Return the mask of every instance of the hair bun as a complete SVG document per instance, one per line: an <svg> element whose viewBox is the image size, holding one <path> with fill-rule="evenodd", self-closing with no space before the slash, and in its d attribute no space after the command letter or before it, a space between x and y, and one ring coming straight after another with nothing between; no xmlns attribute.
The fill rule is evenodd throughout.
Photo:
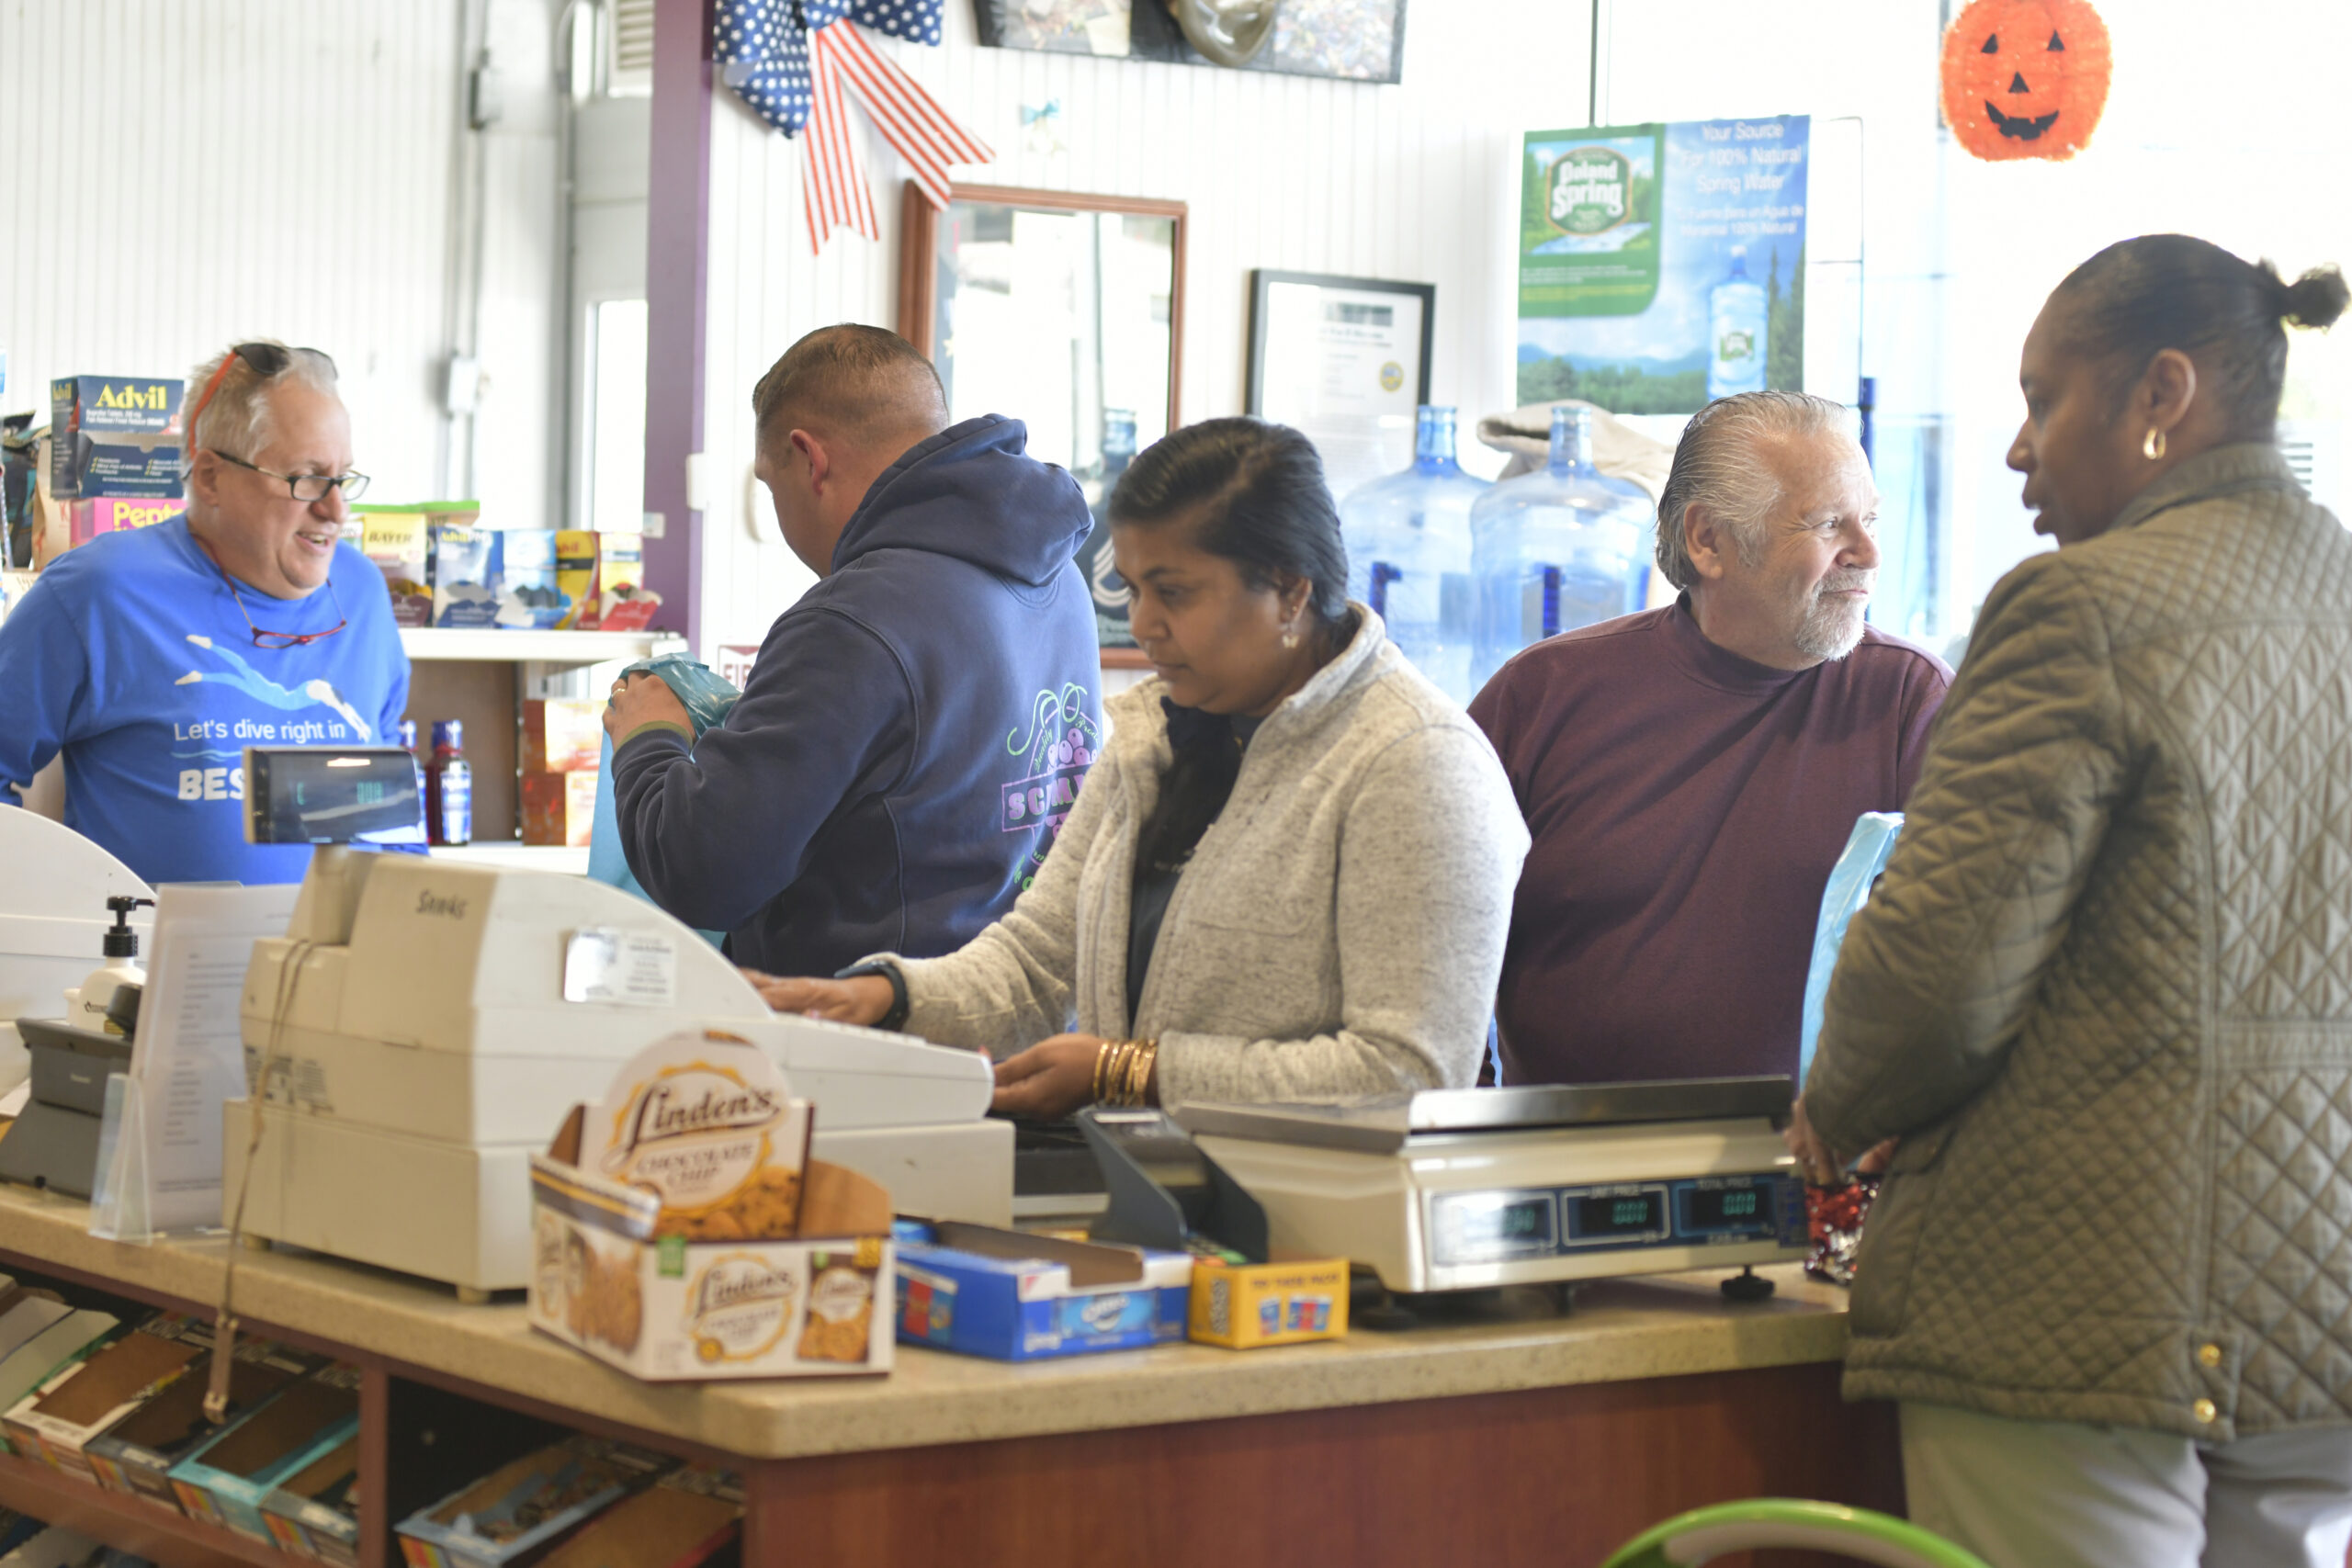
<svg viewBox="0 0 2352 1568"><path fill-rule="evenodd" d="M2283 289L2281 314L2289 323L2308 328L2327 328L2344 313L2351 292L2339 268L2331 265L2311 269Z"/></svg>

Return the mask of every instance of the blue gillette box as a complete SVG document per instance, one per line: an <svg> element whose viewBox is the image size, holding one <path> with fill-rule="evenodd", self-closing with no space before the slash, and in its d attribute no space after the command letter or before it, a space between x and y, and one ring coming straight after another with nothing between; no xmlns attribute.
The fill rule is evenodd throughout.
<svg viewBox="0 0 2352 1568"><path fill-rule="evenodd" d="M181 1506L189 1517L219 1524L266 1545L275 1544L261 1505L273 1490L353 1436L358 1427L360 1370L338 1362L288 1386L258 1405L171 1469L169 1476Z"/></svg>
<svg viewBox="0 0 2352 1568"><path fill-rule="evenodd" d="M445 627L488 628L495 625L499 609L498 590L502 570L502 534L478 526L469 518L461 522L436 520L430 530L430 584L433 602L432 625Z"/></svg>
<svg viewBox="0 0 2352 1568"><path fill-rule="evenodd" d="M898 1337L904 1342L1002 1359L1022 1360L1138 1348L1184 1339L1193 1261L1189 1255L1071 1241L962 1223L900 1222L897 1229Z"/></svg>

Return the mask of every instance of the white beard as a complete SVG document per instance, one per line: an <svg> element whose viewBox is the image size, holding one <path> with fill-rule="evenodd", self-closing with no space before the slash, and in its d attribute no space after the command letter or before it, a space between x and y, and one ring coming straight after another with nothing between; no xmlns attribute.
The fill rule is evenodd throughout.
<svg viewBox="0 0 2352 1568"><path fill-rule="evenodd" d="M1874 585L1874 570L1833 571L1807 592L1793 641L1798 649L1807 656L1830 660L1842 660L1860 642L1867 600L1858 603L1826 597L1829 593L1859 587L1867 591Z"/></svg>

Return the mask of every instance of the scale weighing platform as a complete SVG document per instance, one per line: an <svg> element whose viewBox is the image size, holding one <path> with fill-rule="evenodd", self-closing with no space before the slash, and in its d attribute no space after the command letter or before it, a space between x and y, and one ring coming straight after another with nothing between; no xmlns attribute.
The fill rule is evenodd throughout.
<svg viewBox="0 0 2352 1568"><path fill-rule="evenodd" d="M1391 1292L1418 1293L1802 1260L1809 1247L1803 1184L1780 1138L1792 1099L1791 1079L1771 1077L1442 1090L1330 1104L1192 1104L1175 1113L1202 1150L1263 1206L1276 1251L1347 1258L1374 1269Z"/></svg>

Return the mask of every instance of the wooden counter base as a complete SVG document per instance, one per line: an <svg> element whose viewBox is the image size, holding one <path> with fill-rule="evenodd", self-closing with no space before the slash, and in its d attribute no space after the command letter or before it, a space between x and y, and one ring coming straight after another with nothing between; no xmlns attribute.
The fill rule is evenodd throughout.
<svg viewBox="0 0 2352 1568"><path fill-rule="evenodd" d="M1656 1521L1704 1503L1775 1494L1899 1509L1899 1452L1892 1410L1839 1403L1845 1297L1777 1268L1780 1293L1768 1303L1727 1304L1709 1274L1589 1284L1568 1317L1426 1325L1405 1334L1358 1333L1343 1342L1237 1353L1188 1346L1011 1366L904 1348L889 1378L669 1385L639 1384L529 1329L520 1305L462 1306L441 1289L321 1258L254 1252L241 1261L237 1285L248 1328L344 1357L361 1367L361 1568L398 1563L391 1523L439 1495L419 1474L454 1455L431 1434L531 1416L729 1465L747 1484L746 1562L756 1568L863 1568L869 1564L1023 1568L1110 1564L1358 1568L1362 1565L1584 1568ZM227 1248L215 1238L129 1247L89 1238L82 1204L0 1188L0 1270L36 1273L208 1316L218 1297ZM15 1459L0 1458L0 1499L176 1568L292 1564L292 1558Z"/></svg>
<svg viewBox="0 0 2352 1568"><path fill-rule="evenodd" d="M1702 1504L1763 1495L1811 1497L1901 1512L1901 1470L1893 1407L1844 1405L1835 1364L1816 1364L835 1457L762 1466L752 1479L755 1527L746 1562L868 1568L924 1562L979 1568L1118 1563L1125 1568L1358 1568L1362 1565L1589 1568L1648 1525Z"/></svg>

